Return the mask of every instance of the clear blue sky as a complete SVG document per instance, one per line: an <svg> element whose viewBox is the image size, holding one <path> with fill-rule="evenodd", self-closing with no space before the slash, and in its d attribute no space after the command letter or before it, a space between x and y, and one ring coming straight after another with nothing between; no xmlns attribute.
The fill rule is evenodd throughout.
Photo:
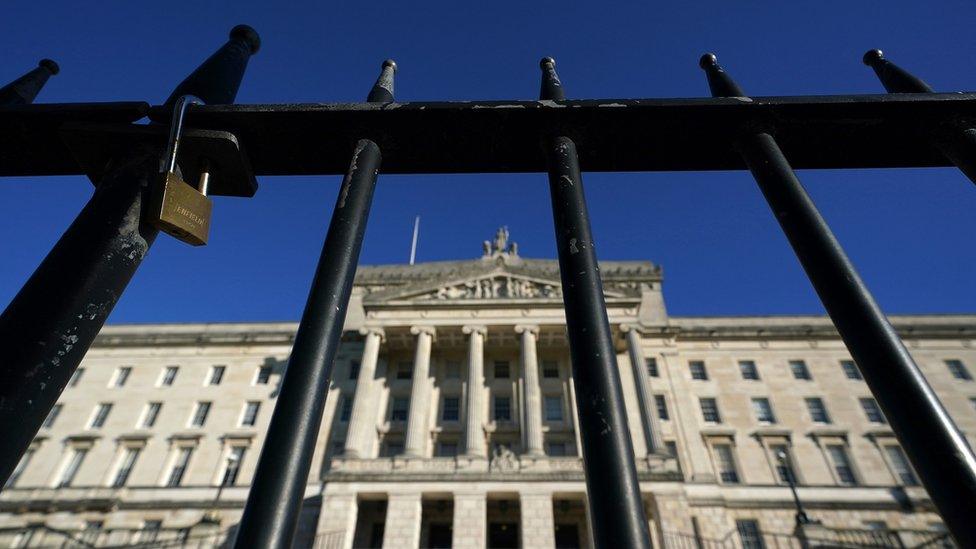
<svg viewBox="0 0 976 549"><path fill-rule="evenodd" d="M539 85L538 58L553 55L570 98L705 97L708 88L696 62L701 53L712 50L748 93L758 95L877 93L883 89L859 57L874 46L942 91L976 90L976 4L969 2L506 2L165 2L17 2L6 7L0 26L0 81L7 82L49 56L63 67L39 97L38 102L141 100L160 103L181 78L222 43L233 24L248 23L261 32L263 48L252 60L237 100L242 103L359 101L365 97L384 57L398 60L397 97L402 100L536 99ZM652 260L665 268L665 295L672 315L822 313L822 308L749 174L739 173L585 174L587 191L599 258ZM161 235L115 310L110 322L286 320L299 319L337 191L338 177L263 177L254 200L216 198L210 246L196 250ZM973 273L976 269L976 187L954 169L800 172L801 178L884 309L892 313L976 312ZM556 257L545 175L390 176L380 178L362 257L365 264L406 262L413 216L422 215L419 261L475 258L496 227L507 223L524 256ZM90 196L92 186L82 177L0 179L0 306L6 305Z"/></svg>

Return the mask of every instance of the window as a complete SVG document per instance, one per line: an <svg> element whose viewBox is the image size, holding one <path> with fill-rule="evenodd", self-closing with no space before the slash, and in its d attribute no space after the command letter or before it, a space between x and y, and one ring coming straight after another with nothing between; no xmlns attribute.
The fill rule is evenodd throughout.
<svg viewBox="0 0 976 549"><path fill-rule="evenodd" d="M161 409L162 403L158 402L152 402L148 403L142 419L141 426L143 428L149 428L153 427L157 419Z"/></svg>
<svg viewBox="0 0 976 549"><path fill-rule="evenodd" d="M738 519L736 522L736 529L740 539L743 549L764 549L765 547L761 531L757 521L753 519Z"/></svg>
<svg viewBox="0 0 976 549"><path fill-rule="evenodd" d="M840 363L842 368L845 375L848 379L857 380L862 380L863 378L861 374L854 361L850 360L841 360Z"/></svg>
<svg viewBox="0 0 976 549"><path fill-rule="evenodd" d="M143 522L142 530L136 532L136 536L132 543L143 544L151 544L157 541L162 525L162 520L147 520Z"/></svg>
<svg viewBox="0 0 976 549"><path fill-rule="evenodd" d="M437 457L453 457L457 456L458 452L458 446L456 442L443 441L438 443L437 448Z"/></svg>
<svg viewBox="0 0 976 549"><path fill-rule="evenodd" d="M460 362L451 360L446 362L444 368L445 372L444 375L445 379L460 379Z"/></svg>
<svg viewBox="0 0 976 549"><path fill-rule="evenodd" d="M511 401L509 397L504 397L496 396L494 399L494 415L493 417L495 421L511 421Z"/></svg>
<svg viewBox="0 0 976 549"><path fill-rule="evenodd" d="M494 364L493 374L495 379L506 379L510 377L510 365L508 361L495 361Z"/></svg>
<svg viewBox="0 0 976 549"><path fill-rule="evenodd" d="M739 478L731 445L727 444L715 444L713 448L720 479L722 483L733 484L739 484Z"/></svg>
<svg viewBox="0 0 976 549"><path fill-rule="evenodd" d="M654 395L655 404L657 409L659 419L662 421L667 421L670 419L667 405L666 400L664 395Z"/></svg>
<svg viewBox="0 0 976 549"><path fill-rule="evenodd" d="M57 484L57 488L70 486L88 452L88 448L72 448L70 456L63 469Z"/></svg>
<svg viewBox="0 0 976 549"><path fill-rule="evenodd" d="M645 365L647 372L650 377L659 377L659 371L657 362L655 357L645 358Z"/></svg>
<svg viewBox="0 0 976 549"><path fill-rule="evenodd" d="M567 450L566 443L562 442L551 442L548 444L548 448L547 455L555 457L563 457L567 455Z"/></svg>
<svg viewBox="0 0 976 549"><path fill-rule="evenodd" d="M819 423L827 424L832 423L822 398L811 397L809 398L805 398L805 402L809 412L812 422Z"/></svg>
<svg viewBox="0 0 976 549"><path fill-rule="evenodd" d="M116 488L125 486L137 459L140 453L141 449L136 447L126 447L111 486Z"/></svg>
<svg viewBox="0 0 976 549"><path fill-rule="evenodd" d="M219 365L211 368L210 375L208 382L208 385L215 386L221 384L226 368L225 366Z"/></svg>
<svg viewBox="0 0 976 549"><path fill-rule="evenodd" d="M395 422L400 421L407 421L409 409L409 398L405 397L394 397L391 406L391 421Z"/></svg>
<svg viewBox="0 0 976 549"><path fill-rule="evenodd" d="M794 378L800 380L812 380L812 377L806 364L803 360L789 360L789 366Z"/></svg>
<svg viewBox="0 0 976 549"><path fill-rule="evenodd" d="M349 367L348 380L357 380L360 372L361 365L360 361L356 360L350 360Z"/></svg>
<svg viewBox="0 0 976 549"><path fill-rule="evenodd" d="M241 426L255 426L261 403L256 401L250 401L245 404L244 412L241 421Z"/></svg>
<svg viewBox="0 0 976 549"><path fill-rule="evenodd" d="M859 399L860 404L868 420L873 423L883 424L887 423L886 419L883 414L875 399L868 397L864 397Z"/></svg>
<svg viewBox="0 0 976 549"><path fill-rule="evenodd" d="M224 468L224 474L221 482L223 486L231 486L235 485L240 471L246 449L244 446L232 446L227 456Z"/></svg>
<svg viewBox="0 0 976 549"><path fill-rule="evenodd" d="M919 482L902 448L896 445L885 445L884 450L888 457L895 474L903 486L918 486Z"/></svg>
<svg viewBox="0 0 976 549"><path fill-rule="evenodd" d="M700 405L704 421L710 423L721 423L721 418L717 404L716 398L700 398Z"/></svg>
<svg viewBox="0 0 976 549"><path fill-rule="evenodd" d="M179 487L188 467L194 448L192 447L180 447L166 483L165 487Z"/></svg>
<svg viewBox="0 0 976 549"><path fill-rule="evenodd" d="M779 482L783 484L788 484L792 476L793 483L798 483L796 478L794 464L791 452L789 448L786 444L772 444L769 448L775 463L775 468Z"/></svg>
<svg viewBox="0 0 976 549"><path fill-rule="evenodd" d="M776 421L770 402L768 398L752 398L752 405L757 421L764 423L776 423Z"/></svg>
<svg viewBox="0 0 976 549"><path fill-rule="evenodd" d="M666 452L667 450L668 455L675 459L677 466L679 472L681 472L681 465L676 444L676 442L672 440L667 440L669 441L664 441Z"/></svg>
<svg viewBox="0 0 976 549"><path fill-rule="evenodd" d="M412 379L413 367L412 362L402 361L398 363L396 374L396 379L401 380L407 380Z"/></svg>
<svg viewBox="0 0 976 549"><path fill-rule="evenodd" d="M457 397L446 397L443 399L442 416L442 420L447 421L454 422L459 420L460 399Z"/></svg>
<svg viewBox="0 0 976 549"><path fill-rule="evenodd" d="M63 404L55 404L51 409L49 413L46 417L41 427L47 428L51 428L54 424L61 411L63 408Z"/></svg>
<svg viewBox="0 0 976 549"><path fill-rule="evenodd" d="M273 369L269 366L260 366L256 374L255 385L265 385L269 383L270 377Z"/></svg>
<svg viewBox="0 0 976 549"><path fill-rule="evenodd" d="M559 396L545 396L544 400L545 412L545 417L546 421L553 421L558 422L563 421L563 415L562 398Z"/></svg>
<svg viewBox="0 0 976 549"><path fill-rule="evenodd" d="M98 429L103 427L111 410L113 405L110 403L99 403L96 408L89 425L89 429Z"/></svg>
<svg viewBox="0 0 976 549"><path fill-rule="evenodd" d="M126 366L119 368L116 370L112 386L119 388L124 386L128 379L133 368Z"/></svg>
<svg viewBox="0 0 976 549"><path fill-rule="evenodd" d="M174 382L178 372L179 367L175 366L167 366L164 371L162 379L160 383L161 386L172 386Z"/></svg>
<svg viewBox="0 0 976 549"><path fill-rule="evenodd" d="M948 369L954 378L962 380L970 381L973 379L962 361L953 359L954 360L946 360L945 363Z"/></svg>
<svg viewBox="0 0 976 549"><path fill-rule="evenodd" d="M689 367L692 380L708 380L707 372L704 361L689 361Z"/></svg>
<svg viewBox="0 0 976 549"><path fill-rule="evenodd" d="M77 368L72 374L69 380L68 387L75 387L79 382L83 376L84 372L85 372L85 368Z"/></svg>
<svg viewBox="0 0 976 549"><path fill-rule="evenodd" d="M742 378L745 380L758 380L760 379L755 362L751 360L740 360L738 363Z"/></svg>
<svg viewBox="0 0 976 549"><path fill-rule="evenodd" d="M389 440L385 441L383 451L383 457L393 457L402 454L404 451L404 444L402 440Z"/></svg>
<svg viewBox="0 0 976 549"><path fill-rule="evenodd" d="M353 406L354 396L346 394L341 396L341 406L340 410L339 419L342 422L347 422L350 420Z"/></svg>
<svg viewBox="0 0 976 549"><path fill-rule="evenodd" d="M553 360L544 360L542 362L543 378L559 378L559 369L558 362Z"/></svg>
<svg viewBox="0 0 976 549"><path fill-rule="evenodd" d="M212 402L198 402L190 424L193 427L203 427L205 423L212 405Z"/></svg>
<svg viewBox="0 0 976 549"><path fill-rule="evenodd" d="M827 451L832 463L839 482L846 485L856 485L857 481L853 467L844 446L839 444L827 445Z"/></svg>
<svg viewBox="0 0 976 549"><path fill-rule="evenodd" d="M35 453L35 448L28 448L18 462L14 470L8 478L3 487L5 489L14 486L19 478L23 473Z"/></svg>

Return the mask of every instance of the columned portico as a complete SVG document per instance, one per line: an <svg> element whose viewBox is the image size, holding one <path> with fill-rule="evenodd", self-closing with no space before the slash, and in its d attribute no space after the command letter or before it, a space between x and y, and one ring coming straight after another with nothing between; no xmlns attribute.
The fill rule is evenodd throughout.
<svg viewBox="0 0 976 549"><path fill-rule="evenodd" d="M432 326L416 326L411 328L411 333L417 336L416 341L416 349L412 376L412 380L406 436L405 457L425 457L427 452L427 439L429 435L429 399L431 380L429 375L432 344L436 331Z"/></svg>
<svg viewBox="0 0 976 549"><path fill-rule="evenodd" d="M465 453L468 457L479 458L486 458L486 444L483 430L485 406L483 402L484 384L484 345L487 329L483 326L464 326L462 332L469 335L468 358L466 415L465 430Z"/></svg>
<svg viewBox="0 0 976 549"><path fill-rule="evenodd" d="M650 389L650 377L645 364L645 358L641 344L640 332L637 326L621 324L619 329L626 334L629 358L631 363L641 415L642 424L644 431L647 455L664 454L665 450L660 434L660 420L658 416L657 407Z"/></svg>
<svg viewBox="0 0 976 549"><path fill-rule="evenodd" d="M383 328L362 328L359 332L365 336L364 348L356 383L355 393L348 431L344 449L345 456L353 458L368 458L372 445L376 435L375 425L377 409L374 396L374 381L380 346L385 336Z"/></svg>
<svg viewBox="0 0 976 549"><path fill-rule="evenodd" d="M524 419L525 417L524 428L526 443L526 453L531 456L541 456L545 454L543 444L542 421L542 400L540 387L536 344L539 332L539 326L517 325L514 330L521 335L521 352L522 372L525 394Z"/></svg>

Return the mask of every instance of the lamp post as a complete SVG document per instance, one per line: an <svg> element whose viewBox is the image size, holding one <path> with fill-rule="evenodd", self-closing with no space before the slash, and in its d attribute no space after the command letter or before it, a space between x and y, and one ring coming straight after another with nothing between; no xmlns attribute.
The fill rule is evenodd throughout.
<svg viewBox="0 0 976 549"><path fill-rule="evenodd" d="M776 456L784 470L787 482L791 490L797 511L795 515L797 526L808 524L812 522L803 509L802 504L797 491L794 474L786 452L781 450L776 453Z"/></svg>

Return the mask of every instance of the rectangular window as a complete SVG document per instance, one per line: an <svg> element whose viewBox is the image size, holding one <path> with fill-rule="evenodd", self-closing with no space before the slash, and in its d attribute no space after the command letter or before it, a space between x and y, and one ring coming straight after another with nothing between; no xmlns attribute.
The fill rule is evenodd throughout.
<svg viewBox="0 0 976 549"><path fill-rule="evenodd" d="M812 421L816 423L830 424L831 420L824 403L822 399L817 397L810 397L804 399Z"/></svg>
<svg viewBox="0 0 976 549"><path fill-rule="evenodd" d="M659 418L662 421L668 421L670 418L665 396L663 395L654 395L655 405L656 406Z"/></svg>
<svg viewBox="0 0 976 549"><path fill-rule="evenodd" d="M89 429L98 429L103 427L113 406L111 403L101 403L98 404L90 422Z"/></svg>
<svg viewBox="0 0 976 549"><path fill-rule="evenodd" d="M545 396L544 400L545 414L546 421L551 421L558 422L563 421L563 415L562 398L559 396Z"/></svg>
<svg viewBox="0 0 976 549"><path fill-rule="evenodd" d="M919 482L903 450L900 446L892 445L886 445L884 449L888 457L894 471L900 482L905 486L918 486Z"/></svg>
<svg viewBox="0 0 976 549"><path fill-rule="evenodd" d="M208 385L215 386L220 385L226 369L226 366L221 365L211 367L210 376L208 381Z"/></svg>
<svg viewBox="0 0 976 549"><path fill-rule="evenodd" d="M731 484L738 484L739 480L732 448L730 444L717 444L713 446L715 454L716 463L721 481L722 483Z"/></svg>
<svg viewBox="0 0 976 549"><path fill-rule="evenodd" d="M117 488L125 486L138 457L142 449L128 446L125 450L111 486Z"/></svg>
<svg viewBox="0 0 976 549"><path fill-rule="evenodd" d="M738 363L742 378L745 380L760 380L756 364L751 360L740 360Z"/></svg>
<svg viewBox="0 0 976 549"><path fill-rule="evenodd" d="M857 380L862 380L863 378L858 368L853 360L841 360L840 363L842 368L845 375L848 379Z"/></svg>
<svg viewBox="0 0 976 549"><path fill-rule="evenodd" d="M244 412L241 421L241 426L255 426L261 403L257 401L250 401L245 404Z"/></svg>
<svg viewBox="0 0 976 549"><path fill-rule="evenodd" d="M439 442L437 446L437 457L456 457L458 454L458 446L456 442L449 442L445 441L443 442Z"/></svg>
<svg viewBox="0 0 976 549"><path fill-rule="evenodd" d="M77 368L72 374L69 380L68 387L75 387L79 382L83 376L86 368Z"/></svg>
<svg viewBox="0 0 976 549"><path fill-rule="evenodd" d="M495 379L508 379L510 376L510 363L507 361L495 361L494 364L493 374Z"/></svg>
<svg viewBox="0 0 976 549"><path fill-rule="evenodd" d="M827 446L827 450L834 467L834 469L840 483L847 485L856 485L857 481L854 470L846 450L843 445L836 444Z"/></svg>
<svg viewBox="0 0 976 549"><path fill-rule="evenodd" d="M192 447L180 447L166 483L166 487L179 487L188 467L194 448Z"/></svg>
<svg viewBox="0 0 976 549"><path fill-rule="evenodd" d="M649 358L645 358L645 365L647 372L650 377L659 377L659 371L657 362L655 357L651 357Z"/></svg>
<svg viewBox="0 0 976 549"><path fill-rule="evenodd" d="M721 418L718 407L717 402L715 398L700 398L700 405L704 421L708 423L721 423Z"/></svg>
<svg viewBox="0 0 976 549"><path fill-rule="evenodd" d="M57 487L67 487L71 485L78 471L88 452L88 448L73 448L68 461L60 476Z"/></svg>
<svg viewBox="0 0 976 549"><path fill-rule="evenodd" d="M402 421L407 421L409 410L409 398L405 397L394 397L391 406L391 421L395 422Z"/></svg>
<svg viewBox="0 0 976 549"><path fill-rule="evenodd" d="M973 379L967 368L965 366L960 360L953 359L944 361L948 369L954 378L962 380L970 381Z"/></svg>
<svg viewBox="0 0 976 549"><path fill-rule="evenodd" d="M493 417L495 421L511 421L511 401L509 397L504 397L496 396L494 399L494 413Z"/></svg>
<svg viewBox="0 0 976 549"><path fill-rule="evenodd" d="M544 360L542 362L543 378L559 378L559 369L558 362L553 360Z"/></svg>
<svg viewBox="0 0 976 549"><path fill-rule="evenodd" d="M339 418L341 422L347 422L350 420L353 406L354 399L353 395L346 394L341 396L340 406L341 405Z"/></svg>
<svg viewBox="0 0 976 549"><path fill-rule="evenodd" d="M460 379L460 372L461 366L459 361L451 360L445 362L444 371L445 369L445 379Z"/></svg>
<svg viewBox="0 0 976 549"><path fill-rule="evenodd" d="M456 397L446 397L443 399L442 416L443 421L455 422L459 420L460 399Z"/></svg>
<svg viewBox="0 0 976 549"><path fill-rule="evenodd" d="M262 366L258 368L255 380L255 385L265 385L269 383L270 377L273 369L269 366Z"/></svg>
<svg viewBox="0 0 976 549"><path fill-rule="evenodd" d="M179 368L176 366L167 366L163 372L163 376L160 383L161 386L172 386L175 381Z"/></svg>
<svg viewBox="0 0 976 549"><path fill-rule="evenodd" d="M412 363L407 361L402 361L398 363L396 371L396 379L401 380L408 380L412 379L413 367Z"/></svg>
<svg viewBox="0 0 976 549"><path fill-rule="evenodd" d="M765 549L765 547L762 534L757 521L752 519L738 519L736 522L736 528L743 549Z"/></svg>
<svg viewBox="0 0 976 549"><path fill-rule="evenodd" d="M789 360L789 366L794 378L800 380L812 380L812 377L806 364L803 360Z"/></svg>
<svg viewBox="0 0 976 549"><path fill-rule="evenodd" d="M36 451L32 448L28 448L21 457L14 470L8 478L3 487L5 489L14 486L19 478L23 473Z"/></svg>
<svg viewBox="0 0 976 549"><path fill-rule="evenodd" d="M752 405L757 421L764 423L777 423L770 402L768 398L752 398Z"/></svg>
<svg viewBox="0 0 976 549"><path fill-rule="evenodd" d="M142 419L141 428L150 428L154 426L161 409L162 403L158 402L152 402L148 403Z"/></svg>
<svg viewBox="0 0 976 549"><path fill-rule="evenodd" d="M132 367L124 366L120 367L116 370L112 386L118 388L124 387L132 371Z"/></svg>
<svg viewBox="0 0 976 549"><path fill-rule="evenodd" d="M43 428L51 428L54 424L61 411L63 408L63 404L55 404L51 409L49 413L46 417L42 425Z"/></svg>
<svg viewBox="0 0 976 549"><path fill-rule="evenodd" d="M689 361L689 367L692 380L708 380L707 372L704 361Z"/></svg>
<svg viewBox="0 0 976 549"><path fill-rule="evenodd" d="M222 486L231 486L235 485L240 471L246 449L244 446L232 446L228 454L226 459L222 481Z"/></svg>
<svg viewBox="0 0 976 549"><path fill-rule="evenodd" d="M769 448L776 465L776 471L779 482L783 484L788 484L792 476L793 483L798 483L794 471L794 465L791 452L788 446L784 444L772 444Z"/></svg>
<svg viewBox="0 0 976 549"><path fill-rule="evenodd" d="M212 405L212 402L198 402L190 424L193 427L203 427L205 423Z"/></svg>
<svg viewBox="0 0 976 549"><path fill-rule="evenodd" d="M883 414L875 399L868 397L864 397L859 399L860 404L868 420L873 423L883 424L887 423L886 419Z"/></svg>
<svg viewBox="0 0 976 549"><path fill-rule="evenodd" d="M566 443L562 442L550 442L548 445L548 455L555 457L563 457L567 455Z"/></svg>
<svg viewBox="0 0 976 549"><path fill-rule="evenodd" d="M357 380L359 375L361 364L359 360L350 360L349 367L348 380Z"/></svg>

